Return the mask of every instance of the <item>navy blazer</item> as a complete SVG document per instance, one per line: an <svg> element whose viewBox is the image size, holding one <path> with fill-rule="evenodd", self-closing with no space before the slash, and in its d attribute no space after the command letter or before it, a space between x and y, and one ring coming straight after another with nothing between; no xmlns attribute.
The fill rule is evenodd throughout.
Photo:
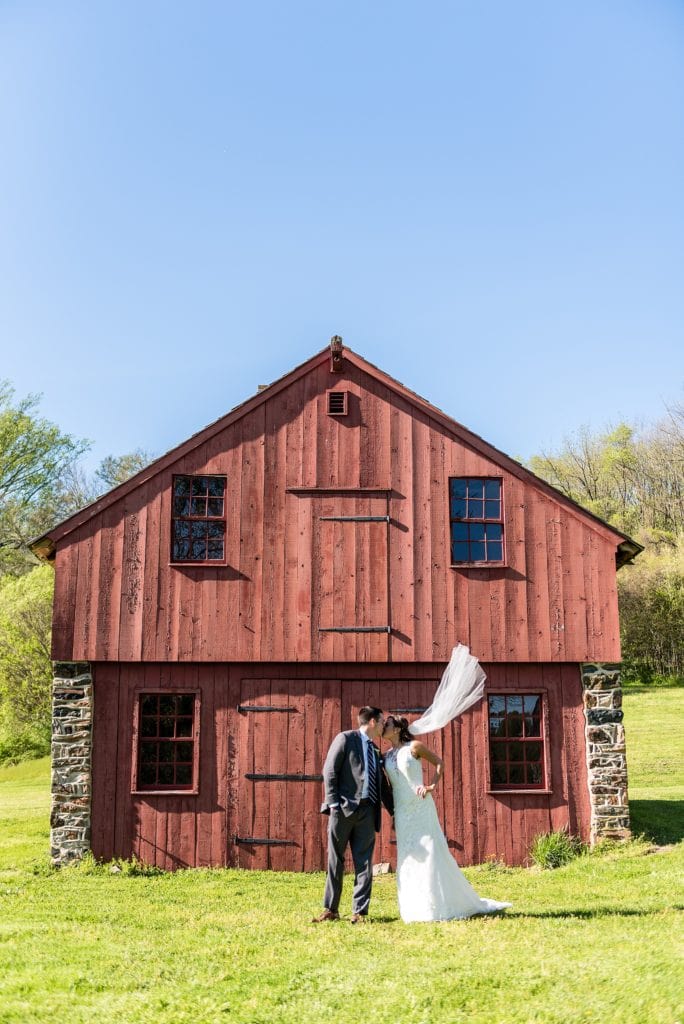
<svg viewBox="0 0 684 1024"><path fill-rule="evenodd" d="M322 814L330 814L330 804L338 804L341 812L348 816L358 808L364 784L366 771L364 741L359 730L349 730L336 735L328 752L323 769L325 796L321 809ZM376 806L375 821L375 830L380 831L380 803L384 804L390 814L394 814L394 808L391 787L384 773L384 760L379 749L370 741L376 754L379 769L378 780L380 800Z"/></svg>

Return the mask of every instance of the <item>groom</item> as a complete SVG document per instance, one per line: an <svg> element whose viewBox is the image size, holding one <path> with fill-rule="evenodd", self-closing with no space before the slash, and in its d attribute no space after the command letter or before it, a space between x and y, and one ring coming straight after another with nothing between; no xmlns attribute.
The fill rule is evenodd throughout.
<svg viewBox="0 0 684 1024"><path fill-rule="evenodd" d="M384 724L383 713L379 708L366 706L358 712L358 729L339 733L332 742L323 769L325 796L321 812L330 816L328 831L328 866L322 913L312 920L316 923L339 920L339 905L343 882L345 849L350 845L355 871L351 923L355 924L364 921L368 913L372 883L372 860L376 832L380 830L381 801L392 814L393 804L391 790L384 777L379 750L372 741L381 736Z"/></svg>

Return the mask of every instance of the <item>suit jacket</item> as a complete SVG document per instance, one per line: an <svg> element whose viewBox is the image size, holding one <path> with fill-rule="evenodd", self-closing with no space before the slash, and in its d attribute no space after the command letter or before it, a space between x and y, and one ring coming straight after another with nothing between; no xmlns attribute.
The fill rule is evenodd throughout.
<svg viewBox="0 0 684 1024"><path fill-rule="evenodd" d="M338 804L342 813L348 816L358 808L364 784L366 771L364 741L359 730L350 730L338 734L330 746L323 769L325 796L321 809L322 814L330 814L330 804ZM393 799L390 785L385 776L383 765L384 761L377 747L372 744L376 754L379 771L377 775L380 799L375 810L375 830L379 832L381 815L380 802L384 804L390 814L394 813Z"/></svg>

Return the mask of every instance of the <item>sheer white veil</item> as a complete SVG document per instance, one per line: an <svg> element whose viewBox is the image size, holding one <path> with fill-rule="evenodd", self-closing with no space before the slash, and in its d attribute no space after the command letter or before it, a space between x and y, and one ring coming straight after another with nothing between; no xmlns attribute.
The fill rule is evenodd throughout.
<svg viewBox="0 0 684 1024"><path fill-rule="evenodd" d="M409 726L409 732L415 736L439 730L483 697L486 676L477 659L471 655L467 646L460 644L454 648L431 705L423 715Z"/></svg>

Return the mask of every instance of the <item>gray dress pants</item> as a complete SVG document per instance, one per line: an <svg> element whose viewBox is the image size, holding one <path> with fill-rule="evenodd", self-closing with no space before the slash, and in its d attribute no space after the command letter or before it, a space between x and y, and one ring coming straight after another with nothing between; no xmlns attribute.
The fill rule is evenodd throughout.
<svg viewBox="0 0 684 1024"><path fill-rule="evenodd" d="M336 808L331 809L328 832L328 862L327 877L324 895L324 906L328 909L337 912L339 908L344 872L344 858L347 845L351 850L355 872L352 906L352 913L364 915L368 913L372 884L372 859L376 836L374 824L375 818L375 808L370 803L357 808L349 817Z"/></svg>

